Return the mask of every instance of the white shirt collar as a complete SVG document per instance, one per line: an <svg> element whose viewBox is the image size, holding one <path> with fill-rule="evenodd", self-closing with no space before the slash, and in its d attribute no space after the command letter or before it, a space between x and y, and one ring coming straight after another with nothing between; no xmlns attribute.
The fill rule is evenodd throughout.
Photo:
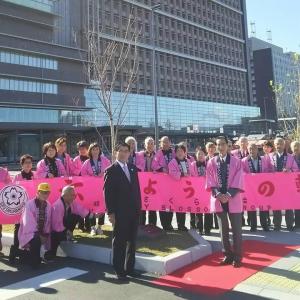
<svg viewBox="0 0 300 300"><path fill-rule="evenodd" d="M219 155L220 159L224 161L226 161L227 157L228 154L224 154L226 155L222 157L223 156Z"/></svg>
<svg viewBox="0 0 300 300"><path fill-rule="evenodd" d="M120 165L122 169L127 165L126 162L124 163L118 160L116 160L119 165Z"/></svg>

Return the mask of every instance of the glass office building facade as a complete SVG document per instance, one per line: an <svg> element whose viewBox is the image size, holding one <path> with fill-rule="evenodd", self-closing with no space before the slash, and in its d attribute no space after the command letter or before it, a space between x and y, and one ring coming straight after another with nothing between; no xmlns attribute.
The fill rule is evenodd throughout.
<svg viewBox="0 0 300 300"><path fill-rule="evenodd" d="M260 110L258 107L239 105L212 102L197 100L181 99L165 97L158 97L159 123L160 127L167 130L179 130L186 131L188 126L196 126L199 130L199 132L208 133L218 132L225 124L236 125L240 124L243 117L258 117L260 114ZM153 97L149 95L133 94L129 94L123 112L124 120L122 124L129 126L139 126L149 128L154 126L154 106ZM89 122L99 127L108 126L108 119L105 114L101 105L96 91L92 89L86 89L85 94L87 106L94 107L93 111L87 112L86 117ZM114 92L112 96L112 102L115 109L116 107L116 116L118 113L118 105L122 99L122 95L118 92Z"/></svg>

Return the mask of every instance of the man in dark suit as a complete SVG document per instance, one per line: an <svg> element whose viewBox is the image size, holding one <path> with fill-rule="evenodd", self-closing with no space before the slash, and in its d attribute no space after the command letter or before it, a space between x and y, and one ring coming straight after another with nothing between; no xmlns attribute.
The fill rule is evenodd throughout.
<svg viewBox="0 0 300 300"><path fill-rule="evenodd" d="M126 276L134 276L135 253L136 247L136 240L141 208L141 202L140 187L137 174L138 172L137 168L133 165L127 163L130 153L130 148L128 144L123 143L116 146L115 150L116 156L116 162L106 169L104 179L104 195L109 219L113 226L113 239L112 243L113 255L113 267L119 280L126 280Z"/></svg>

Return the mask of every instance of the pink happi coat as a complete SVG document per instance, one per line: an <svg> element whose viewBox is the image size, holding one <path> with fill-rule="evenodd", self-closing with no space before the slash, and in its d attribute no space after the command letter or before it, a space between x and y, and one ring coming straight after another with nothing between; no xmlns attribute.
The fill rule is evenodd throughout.
<svg viewBox="0 0 300 300"><path fill-rule="evenodd" d="M267 157L261 156L261 168L260 173L267 173L271 172L271 167L270 161ZM242 162L243 172L246 173L251 173L249 166L248 159L249 161L249 156L244 158L243 157Z"/></svg>
<svg viewBox="0 0 300 300"><path fill-rule="evenodd" d="M285 168L286 169L290 170L292 172L297 172L299 171L297 163L294 156L291 154L287 153L287 160ZM271 167L271 171L269 172L277 172L275 163L276 161L276 157L277 153L275 152L273 152L269 154L268 158L270 162Z"/></svg>
<svg viewBox="0 0 300 300"><path fill-rule="evenodd" d="M47 166L44 160L45 159L43 159L39 161L37 165L36 174L37 178L47 178L49 171L49 166ZM56 158L56 163L58 171L58 175L59 177L66 176L67 174L65 168L63 164L60 160Z"/></svg>
<svg viewBox="0 0 300 300"><path fill-rule="evenodd" d="M17 183L16 182L27 180L23 178L21 172L17 174L16 174L13 180L13 183ZM37 179L36 172L32 171L33 175L32 179Z"/></svg>
<svg viewBox="0 0 300 300"><path fill-rule="evenodd" d="M242 193L243 189L243 175L242 177L243 172L241 160L231 155L230 160L228 182L228 188L238 188ZM208 161L207 165L206 174L206 190L212 192L212 188L222 188L219 184L217 171L218 155ZM237 193L233 198L229 200L229 213L241 213L243 210L243 205L241 193ZM211 212L222 212L223 210L220 201L213 196L213 193L211 193L211 197L210 206Z"/></svg>
<svg viewBox="0 0 300 300"><path fill-rule="evenodd" d="M240 158L242 151L243 153L243 150L237 149L231 151L231 155L239 159L241 159L241 156ZM248 156L249 152L248 154L248 150L246 150L246 156Z"/></svg>
<svg viewBox="0 0 300 300"><path fill-rule="evenodd" d="M171 160L168 166L169 175L173 178L177 180L179 180L181 177L181 173L179 165L176 159L177 158L175 158ZM194 170L191 163L189 159L187 159L188 168L189 174L189 176L196 176L196 174L194 172Z"/></svg>
<svg viewBox="0 0 300 300"><path fill-rule="evenodd" d="M81 170L81 176L95 176L93 172L92 166L90 160L90 158L83 163ZM105 171L111 164L110 160L103 155L100 156L101 160L101 171L98 175L99 177L103 176L103 175Z"/></svg>
<svg viewBox="0 0 300 300"><path fill-rule="evenodd" d="M76 156L73 160L73 166L72 175L75 176L80 176L81 174L81 170L83 163L80 158L80 155Z"/></svg>
<svg viewBox="0 0 300 300"><path fill-rule="evenodd" d="M8 171L6 168L0 167L0 182L2 182L6 184L12 183L10 182L12 181Z"/></svg>
<svg viewBox="0 0 300 300"><path fill-rule="evenodd" d="M192 168L193 169L192 172L194 175L192 175L196 177L200 177L200 175L198 173L197 161L195 160L191 162ZM205 165L205 169L206 171L206 167ZM207 165L207 162L206 163Z"/></svg>
<svg viewBox="0 0 300 300"><path fill-rule="evenodd" d="M146 163L145 150L143 150L139 152L136 152L136 159L135 164L139 171L144 172L146 168ZM151 165L151 169L154 170L154 162L155 152L154 155Z"/></svg>
<svg viewBox="0 0 300 300"><path fill-rule="evenodd" d="M65 227L63 222L64 216L65 211L62 199L60 198L52 205L51 222L51 227L52 231L57 232L61 232L65 230ZM72 214L80 215L83 219L84 218L88 215L89 211L89 210L84 207L79 203L75 200L70 206Z"/></svg>
<svg viewBox="0 0 300 300"><path fill-rule="evenodd" d="M74 166L73 165L73 161L70 155L66 153L64 153L65 157L64 156L64 161L63 165L65 169L67 177L68 176L72 176L73 174L73 170ZM59 158L58 159L62 162Z"/></svg>
<svg viewBox="0 0 300 300"><path fill-rule="evenodd" d="M35 203L35 198L26 202L24 211L21 217L20 222L20 226L18 234L19 243L21 248L26 248L28 243L32 240L35 234L38 230L38 209ZM45 220L43 233L48 235L47 241L45 245L45 249L50 249L50 244L51 222L51 205L47 200L46 212L46 216Z"/></svg>
<svg viewBox="0 0 300 300"><path fill-rule="evenodd" d="M158 151L157 151L153 160L153 163L152 163L154 171L157 171L161 169L162 168L166 169L168 174L168 164L165 158L161 149ZM175 152L172 148L172 159L176 158L175 157Z"/></svg>

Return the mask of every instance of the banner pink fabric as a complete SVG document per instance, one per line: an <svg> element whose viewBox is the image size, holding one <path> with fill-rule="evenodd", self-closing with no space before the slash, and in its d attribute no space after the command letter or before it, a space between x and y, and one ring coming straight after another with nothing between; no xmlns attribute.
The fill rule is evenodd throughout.
<svg viewBox="0 0 300 300"><path fill-rule="evenodd" d="M98 213L106 211L103 198L103 178L91 177L73 177L71 178L39 179L31 181L22 181L18 183L7 185L0 183L0 224L12 224L19 221L20 215L24 206L25 201L34 197L36 193L37 185L41 182L47 181L51 186L51 192L49 201L52 203L59 198L63 186L71 184L76 188L77 194L77 200L93 212ZM140 182L143 210L156 210L182 212L206 213L210 212L209 203L210 193L206 192L204 188L205 184L205 178L201 177L188 177L175 180L166 174L158 173L139 173L139 180ZM258 208L265 210L300 209L300 173L269 173L267 174L245 174L243 200L244 210L254 210Z"/></svg>

